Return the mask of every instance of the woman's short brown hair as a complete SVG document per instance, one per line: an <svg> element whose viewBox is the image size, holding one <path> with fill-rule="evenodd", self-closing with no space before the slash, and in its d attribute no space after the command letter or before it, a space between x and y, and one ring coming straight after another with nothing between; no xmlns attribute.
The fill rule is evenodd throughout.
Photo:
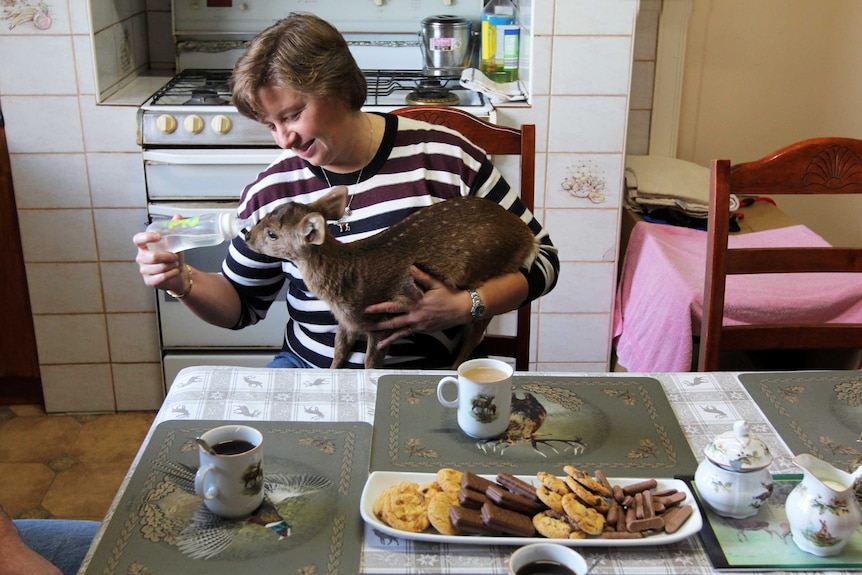
<svg viewBox="0 0 862 575"><path fill-rule="evenodd" d="M233 101L241 114L258 121L262 114L262 108L258 94L259 89L267 85L289 88L312 97L329 97L341 101L348 109L359 110L366 100L366 80L350 52L346 41L336 28L324 20L312 14L295 12L266 29L253 39L234 67L231 79Z"/></svg>

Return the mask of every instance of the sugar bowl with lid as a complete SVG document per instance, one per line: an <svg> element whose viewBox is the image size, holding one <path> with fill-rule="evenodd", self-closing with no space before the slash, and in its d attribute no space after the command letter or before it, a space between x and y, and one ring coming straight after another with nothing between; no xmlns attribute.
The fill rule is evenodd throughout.
<svg viewBox="0 0 862 575"><path fill-rule="evenodd" d="M772 477L768 467L772 461L772 456L767 445L759 439L749 433L749 425L744 421L736 421L731 431L723 433L714 439L704 450L705 459L700 463L695 474L695 485L703 502L721 516L740 519L755 515L763 503L771 496L773 489Z"/></svg>

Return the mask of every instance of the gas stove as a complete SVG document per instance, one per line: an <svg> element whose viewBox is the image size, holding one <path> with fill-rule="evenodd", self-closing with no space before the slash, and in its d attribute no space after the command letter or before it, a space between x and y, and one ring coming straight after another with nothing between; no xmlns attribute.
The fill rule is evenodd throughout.
<svg viewBox="0 0 862 575"><path fill-rule="evenodd" d="M145 148L218 147L257 148L275 146L272 136L266 127L241 115L232 104L229 84L231 69L185 69L174 77L141 106L138 112L138 144ZM364 110L388 111L408 105L447 105L466 109L481 116L490 106L482 93L463 88L455 76L427 76L418 70L364 70L368 86L368 94Z"/></svg>

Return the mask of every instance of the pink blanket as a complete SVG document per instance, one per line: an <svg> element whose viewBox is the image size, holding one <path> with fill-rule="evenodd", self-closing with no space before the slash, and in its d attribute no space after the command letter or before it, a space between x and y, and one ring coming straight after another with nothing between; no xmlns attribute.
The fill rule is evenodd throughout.
<svg viewBox="0 0 862 575"><path fill-rule="evenodd" d="M705 273L706 235L703 231L671 226L639 222L632 231L626 253L615 301L614 320L614 337L619 364L632 372L688 372L692 365L692 335L700 332L702 313L702 298ZM763 321L842 322L862 322L862 277L855 274L774 274L767 276L736 276L728 277L724 324L743 324ZM825 240L805 226L798 225L780 229L730 236L730 247L829 246Z"/></svg>

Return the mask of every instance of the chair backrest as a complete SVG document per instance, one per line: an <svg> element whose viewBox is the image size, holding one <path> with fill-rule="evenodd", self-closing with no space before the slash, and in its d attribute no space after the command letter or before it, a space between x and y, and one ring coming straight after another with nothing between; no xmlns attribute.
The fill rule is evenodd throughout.
<svg viewBox="0 0 862 575"><path fill-rule="evenodd" d="M728 248L730 194L750 196L797 194L862 194L862 140L843 138L818 138L801 141L783 148L760 160L733 165L727 160L713 160L711 171L703 313L698 364L698 371L718 371L721 351L836 349L862 349L862 324L836 323L814 324L801 322L723 326L726 278L730 274L862 272L862 248Z"/></svg>
<svg viewBox="0 0 862 575"><path fill-rule="evenodd" d="M493 124L462 110L448 107L426 106L413 106L393 110L393 114L448 127L457 131L492 156L507 155L520 155L520 198L531 212L534 208L535 158L535 125L525 124L518 129ZM528 303L517 310L516 336L487 334L482 342L489 355L510 358L514 358L516 370L527 370L529 366L530 325L531 305Z"/></svg>

